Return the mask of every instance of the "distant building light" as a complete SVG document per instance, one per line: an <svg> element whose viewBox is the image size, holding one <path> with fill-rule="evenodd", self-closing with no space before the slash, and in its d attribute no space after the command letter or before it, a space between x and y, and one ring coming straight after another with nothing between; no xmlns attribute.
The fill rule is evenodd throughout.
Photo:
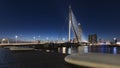
<svg viewBox="0 0 120 68"><path fill-rule="evenodd" d="M116 40L116 38L112 38L115 40Z"/></svg>
<svg viewBox="0 0 120 68"><path fill-rule="evenodd" d="M77 24L80 25L80 23Z"/></svg>

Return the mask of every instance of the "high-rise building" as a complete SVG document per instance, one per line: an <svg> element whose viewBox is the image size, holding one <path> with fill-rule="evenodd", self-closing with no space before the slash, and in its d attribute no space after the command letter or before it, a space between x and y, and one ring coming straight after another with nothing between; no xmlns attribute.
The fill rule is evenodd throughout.
<svg viewBox="0 0 120 68"><path fill-rule="evenodd" d="M88 39L89 43L93 43L91 44L97 43L97 34L92 34L88 36Z"/></svg>

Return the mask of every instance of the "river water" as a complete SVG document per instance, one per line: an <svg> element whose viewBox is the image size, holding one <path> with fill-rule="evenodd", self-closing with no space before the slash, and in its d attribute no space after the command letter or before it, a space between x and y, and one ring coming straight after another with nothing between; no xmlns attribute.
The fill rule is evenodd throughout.
<svg viewBox="0 0 120 68"><path fill-rule="evenodd" d="M120 54L120 48L118 45L117 47L113 46L101 45L99 46L80 46L76 48L77 47L73 47L65 48L67 47L58 48L58 52L61 53L66 54L79 53L100 53L113 54Z"/></svg>
<svg viewBox="0 0 120 68"><path fill-rule="evenodd" d="M67 48L65 47L61 47L55 50L51 50L47 49L49 50L41 49L37 49L30 51L10 51L9 49L1 48L0 49L0 68L87 68L85 67L77 67L73 65L68 65L70 64L65 63L64 59L65 57L66 56L70 54L77 53L103 53L116 54L120 54L120 47L111 46L107 46L104 45L100 46L87 46L71 47Z"/></svg>

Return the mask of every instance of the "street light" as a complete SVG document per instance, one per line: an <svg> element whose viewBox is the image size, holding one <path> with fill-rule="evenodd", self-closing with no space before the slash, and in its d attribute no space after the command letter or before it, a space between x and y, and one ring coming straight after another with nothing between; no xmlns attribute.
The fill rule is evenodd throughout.
<svg viewBox="0 0 120 68"><path fill-rule="evenodd" d="M47 36L46 38L46 42L49 42L49 38Z"/></svg>
<svg viewBox="0 0 120 68"><path fill-rule="evenodd" d="M115 38L117 37L113 38L115 45L117 42L117 38Z"/></svg>
<svg viewBox="0 0 120 68"><path fill-rule="evenodd" d="M38 40L40 40L40 34L38 37Z"/></svg>
<svg viewBox="0 0 120 68"><path fill-rule="evenodd" d="M63 41L65 41L65 38L63 38Z"/></svg>
<svg viewBox="0 0 120 68"><path fill-rule="evenodd" d="M48 37L46 37L46 40L48 40Z"/></svg>
<svg viewBox="0 0 120 68"><path fill-rule="evenodd" d="M62 38L62 41L65 42L65 38Z"/></svg>
<svg viewBox="0 0 120 68"><path fill-rule="evenodd" d="M38 37L40 38L40 34Z"/></svg>
<svg viewBox="0 0 120 68"><path fill-rule="evenodd" d="M33 38L35 43L35 41L36 37L34 36Z"/></svg>
<svg viewBox="0 0 120 68"><path fill-rule="evenodd" d="M18 36L16 34L15 39L16 37L16 44L17 42Z"/></svg>

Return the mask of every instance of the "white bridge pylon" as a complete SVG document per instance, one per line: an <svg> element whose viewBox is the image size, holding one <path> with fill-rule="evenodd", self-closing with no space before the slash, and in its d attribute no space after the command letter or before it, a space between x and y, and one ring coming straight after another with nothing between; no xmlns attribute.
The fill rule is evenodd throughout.
<svg viewBox="0 0 120 68"><path fill-rule="evenodd" d="M79 25L75 17L71 8L71 6L69 6L69 27L68 38L68 42L72 41L70 40L71 38L71 28L73 32L76 40L77 40L77 43L81 43L82 34L82 30L80 22Z"/></svg>

